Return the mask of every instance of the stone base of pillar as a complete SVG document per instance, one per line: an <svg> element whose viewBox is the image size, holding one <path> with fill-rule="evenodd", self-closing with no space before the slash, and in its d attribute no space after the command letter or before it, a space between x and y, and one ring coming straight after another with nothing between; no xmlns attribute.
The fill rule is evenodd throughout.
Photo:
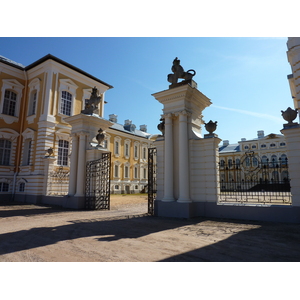
<svg viewBox="0 0 300 300"><path fill-rule="evenodd" d="M160 217L184 218L190 218L194 217L193 212L193 204L192 202L186 203L182 203L175 201L170 202L166 202L162 200L155 200L154 207L154 215Z"/></svg>
<svg viewBox="0 0 300 300"><path fill-rule="evenodd" d="M154 215L160 217L166 217L188 219L198 217L211 218L232 219L243 220L260 221L275 222L300 223L300 207L271 205L251 206L247 206L243 204L237 204L233 205L225 204L221 204L210 202L206 202L178 203L177 201L169 202L163 202L160 200L155 200L154 205Z"/></svg>
<svg viewBox="0 0 300 300"><path fill-rule="evenodd" d="M61 205L65 208L78 209L84 209L85 205L85 197L83 196L79 197L73 196L65 196L64 198L63 205Z"/></svg>

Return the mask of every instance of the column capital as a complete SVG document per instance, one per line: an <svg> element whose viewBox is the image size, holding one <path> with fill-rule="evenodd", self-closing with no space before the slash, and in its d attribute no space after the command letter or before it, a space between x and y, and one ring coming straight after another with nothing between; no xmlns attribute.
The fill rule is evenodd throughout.
<svg viewBox="0 0 300 300"><path fill-rule="evenodd" d="M166 114L162 114L161 117L165 119L172 119L173 117L173 113L164 113Z"/></svg>

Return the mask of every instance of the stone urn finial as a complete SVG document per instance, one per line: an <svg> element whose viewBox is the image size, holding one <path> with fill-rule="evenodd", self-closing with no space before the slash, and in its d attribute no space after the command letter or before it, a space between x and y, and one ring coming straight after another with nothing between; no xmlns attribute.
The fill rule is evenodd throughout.
<svg viewBox="0 0 300 300"><path fill-rule="evenodd" d="M165 125L164 118L161 118L160 121L161 121L157 126L158 130L160 130L161 131L163 136L164 136L165 129Z"/></svg>
<svg viewBox="0 0 300 300"><path fill-rule="evenodd" d="M298 112L296 108L295 110L289 107L288 107L286 111L281 111L283 119L287 121L288 123L285 125L292 126L290 125L294 125L297 123L293 123L293 120L295 120L297 116Z"/></svg>
<svg viewBox="0 0 300 300"><path fill-rule="evenodd" d="M207 123L203 123L205 124L205 129L210 133L208 134L212 134L216 129L217 127L217 122L218 121L214 122L211 120Z"/></svg>
<svg viewBox="0 0 300 300"><path fill-rule="evenodd" d="M96 139L98 142L98 146L101 146L101 143L104 141L105 137L104 131L100 128L98 131L98 134L96 135Z"/></svg>

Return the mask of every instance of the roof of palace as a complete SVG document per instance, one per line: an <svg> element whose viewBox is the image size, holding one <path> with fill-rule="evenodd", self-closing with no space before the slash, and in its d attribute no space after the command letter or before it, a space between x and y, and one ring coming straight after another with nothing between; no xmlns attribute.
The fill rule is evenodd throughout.
<svg viewBox="0 0 300 300"><path fill-rule="evenodd" d="M240 145L236 143L237 144L231 144L219 147L219 153L234 152L238 152L242 151L240 149Z"/></svg>
<svg viewBox="0 0 300 300"><path fill-rule="evenodd" d="M115 123L109 128L113 129L129 134L136 135L134 136L142 137L148 139L153 135L151 134L137 129L132 126L130 127L125 125L117 124L119 123Z"/></svg>
<svg viewBox="0 0 300 300"><path fill-rule="evenodd" d="M60 59L50 54L49 54L27 66L25 66L19 63L13 61L5 57L0 55L0 61L4 63L17 68L23 70L27 71L44 62L47 60L52 60L57 62L71 69L88 77L109 87L109 89L113 88L113 86L109 84L108 84L103 81L84 71Z"/></svg>

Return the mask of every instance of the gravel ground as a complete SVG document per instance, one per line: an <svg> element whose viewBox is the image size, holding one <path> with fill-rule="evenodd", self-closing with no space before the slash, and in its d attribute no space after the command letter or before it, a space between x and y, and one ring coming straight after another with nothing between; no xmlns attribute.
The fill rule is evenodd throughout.
<svg viewBox="0 0 300 300"><path fill-rule="evenodd" d="M15 203L0 203L0 262L152 262L156 261L167 262L290 262L300 261L300 225L290 224L197 218L188 220L168 218L160 218L147 215L147 197L142 195L111 195L111 211L76 211L44 206L19 204Z"/></svg>

